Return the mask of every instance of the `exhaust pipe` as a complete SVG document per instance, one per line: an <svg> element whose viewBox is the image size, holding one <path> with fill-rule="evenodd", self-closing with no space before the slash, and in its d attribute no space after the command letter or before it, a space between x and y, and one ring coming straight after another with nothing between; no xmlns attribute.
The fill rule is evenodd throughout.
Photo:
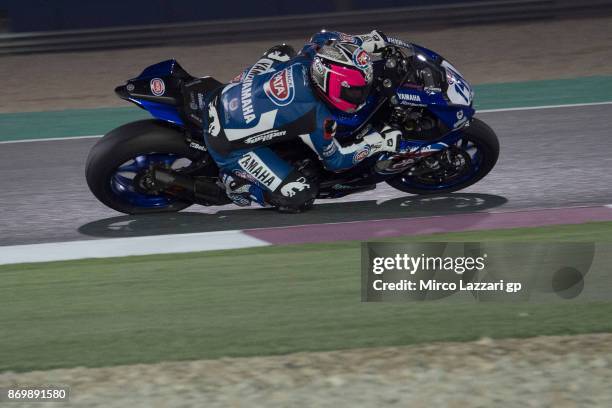
<svg viewBox="0 0 612 408"><path fill-rule="evenodd" d="M226 194L224 189L208 178L202 177L191 177L167 169L154 168L152 176L155 183L155 187L167 194L171 195L203 205L224 205L232 202Z"/></svg>

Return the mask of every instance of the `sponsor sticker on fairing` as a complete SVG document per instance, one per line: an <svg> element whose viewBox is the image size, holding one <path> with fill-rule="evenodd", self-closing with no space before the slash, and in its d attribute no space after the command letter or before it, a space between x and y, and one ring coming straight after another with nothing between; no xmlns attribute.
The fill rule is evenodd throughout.
<svg viewBox="0 0 612 408"><path fill-rule="evenodd" d="M150 87L151 93L155 96L162 96L165 92L165 85L164 81L160 78L152 78L150 82Z"/></svg>
<svg viewBox="0 0 612 408"><path fill-rule="evenodd" d="M394 45L403 47L407 48L411 48L411 45L408 43L402 40L395 38L391 37L387 37L387 42Z"/></svg>
<svg viewBox="0 0 612 408"><path fill-rule="evenodd" d="M290 67L277 73L272 76L269 81L264 84L264 91L273 103L279 106L285 106L292 102L295 95L295 91L292 68Z"/></svg>
<svg viewBox="0 0 612 408"><path fill-rule="evenodd" d="M465 115L463 110L459 110L458 112L457 110L456 116L458 120L453 124L453 129L457 129L463 126L468 123L469 119Z"/></svg>
<svg viewBox="0 0 612 408"><path fill-rule="evenodd" d="M446 77L448 85L447 91L447 95L451 103L455 104L468 106L471 105L473 96L473 91L467 82L463 79L461 75L451 64L444 60L441 64L446 69Z"/></svg>
<svg viewBox="0 0 612 408"><path fill-rule="evenodd" d="M267 186L271 191L275 191L278 188L282 181L265 163L255 152L248 152L237 161L241 168L245 171L261 184Z"/></svg>
<svg viewBox="0 0 612 408"><path fill-rule="evenodd" d="M399 93L397 94L400 100L400 103L405 104L410 104L414 103L418 104L422 103L422 100L420 96L421 95L409 93Z"/></svg>

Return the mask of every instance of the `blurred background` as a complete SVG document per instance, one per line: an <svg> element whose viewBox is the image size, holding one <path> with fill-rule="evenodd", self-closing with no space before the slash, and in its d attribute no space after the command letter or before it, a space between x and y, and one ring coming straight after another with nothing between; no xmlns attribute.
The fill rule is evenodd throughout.
<svg viewBox="0 0 612 408"><path fill-rule="evenodd" d="M330 23L340 30L357 29L365 25L383 25L388 28L429 27L520 20L529 20L601 15L612 11L612 3L607 0L587 0L579 2L564 0L505 0L499 1L469 0L383 0L374 2L365 0L313 0L308 2L271 0L255 1L205 2L194 0L157 0L153 1L137 0L125 1L85 2L74 0L34 1L0 0L0 32L15 33L1 36L0 52L11 53L151 45L180 44L223 37L224 42L300 33L315 30ZM238 38L227 37L229 34L242 36Z"/></svg>
<svg viewBox="0 0 612 408"><path fill-rule="evenodd" d="M0 102L0 112L14 112L125 106L112 92L115 86L136 75L146 66L170 58L175 58L194 76L210 75L227 82L274 43L287 42L299 49L313 33L323 28L357 34L377 29L437 51L458 66L468 80L475 84L564 78L612 74L610 58L612 0L505 0L501 1L419 0L386 0L373 2L364 0L262 1L204 2L192 0L180 0L83 2L74 0L36 1L0 0L0 74L4 79L3 98Z"/></svg>

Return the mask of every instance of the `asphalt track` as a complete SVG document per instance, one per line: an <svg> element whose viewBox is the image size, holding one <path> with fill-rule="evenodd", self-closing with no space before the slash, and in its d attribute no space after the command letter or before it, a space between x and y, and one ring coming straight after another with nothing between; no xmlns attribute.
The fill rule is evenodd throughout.
<svg viewBox="0 0 612 408"><path fill-rule="evenodd" d="M587 106L483 113L478 116L491 125L500 137L501 153L498 165L488 177L463 192L437 197L421 197L409 196L385 185L366 193L347 197L342 201L320 201L313 211L297 215L287 215L264 209L239 209L229 206L212 208L192 207L179 214L146 216L125 216L106 208L91 195L84 181L84 164L87 153L96 139L80 139L7 144L0 145L0 246L103 238L185 233L364 220L431 216L462 213L511 211L520 209L551 208L612 204L612 165L612 133L609 127L612 105Z"/></svg>

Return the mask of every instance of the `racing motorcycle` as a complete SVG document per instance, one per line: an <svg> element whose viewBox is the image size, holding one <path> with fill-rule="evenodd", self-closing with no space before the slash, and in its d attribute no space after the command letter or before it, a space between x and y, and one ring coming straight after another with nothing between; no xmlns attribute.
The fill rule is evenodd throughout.
<svg viewBox="0 0 612 408"><path fill-rule="evenodd" d="M298 138L270 146L277 154L320 183L318 198L332 199L373 189L382 181L406 193L422 195L457 191L476 183L491 171L498 159L499 143L494 131L485 123L474 117L473 90L457 69L437 53L418 45L395 40L373 61L375 85L364 107L354 114L338 113L335 118L337 123L336 138L342 144L354 143L374 129L379 130L386 124L403 131L403 153L382 152L364 160L352 169L339 173L326 171L315 153ZM148 67L140 75L115 89L117 95L148 111L154 118L125 124L109 132L94 145L87 159L86 178L92 193L105 205L123 213L176 212L194 204L209 206L230 204L219 178L219 170L203 141L202 131L203 101L206 94L220 89L225 85L211 77L196 78L187 73L175 60L168 60Z"/></svg>

